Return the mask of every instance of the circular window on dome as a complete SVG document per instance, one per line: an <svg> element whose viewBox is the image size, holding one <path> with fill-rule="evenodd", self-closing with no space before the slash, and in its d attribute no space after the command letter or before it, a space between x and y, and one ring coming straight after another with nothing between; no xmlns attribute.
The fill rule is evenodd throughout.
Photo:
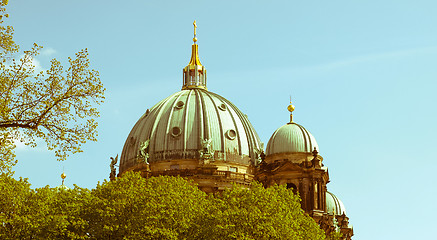
<svg viewBox="0 0 437 240"><path fill-rule="evenodd" d="M227 131L226 131L225 135L228 139L233 140L236 138L236 131L232 129L231 129Z"/></svg>
<svg viewBox="0 0 437 240"><path fill-rule="evenodd" d="M224 103L223 103L219 105L218 108L223 111L226 111L227 107Z"/></svg>
<svg viewBox="0 0 437 240"><path fill-rule="evenodd" d="M173 127L171 133L171 134L173 137L177 137L181 135L181 133L182 133L180 128L178 127Z"/></svg>
<svg viewBox="0 0 437 240"><path fill-rule="evenodd" d="M182 101L178 101L176 104L175 108L180 109L182 109L184 105L184 102Z"/></svg>

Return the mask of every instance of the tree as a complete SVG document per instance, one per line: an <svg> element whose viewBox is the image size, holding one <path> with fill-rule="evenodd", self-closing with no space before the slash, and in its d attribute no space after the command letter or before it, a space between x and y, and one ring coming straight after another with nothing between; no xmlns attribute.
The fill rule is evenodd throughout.
<svg viewBox="0 0 437 240"><path fill-rule="evenodd" d="M81 147L87 140L96 141L97 133L96 129L98 124L95 120L100 114L95 106L103 102L105 90L101 82L97 71L90 69L87 49L79 51L74 58L68 58L69 66L66 70L57 59L52 59L50 69L36 73L33 60L42 48L36 44L30 51L24 51L24 56L17 61L10 58L18 51L18 47L13 40L13 30L11 26L4 27L3 19L7 16L5 7L8 1L2 1L0 5L0 161L0 172L10 172L12 166L16 163L14 151L16 141L21 141L34 148L37 144L36 139L44 139L49 150L55 150L55 155L58 160L65 160L70 153L82 152Z"/></svg>
<svg viewBox="0 0 437 240"><path fill-rule="evenodd" d="M90 191L76 186L74 189L66 190L62 188L51 188L47 186L43 188L31 189L29 184L26 179L17 180L5 174L0 174L0 239L89 239L86 232L88 224L81 216L81 209L90 203L86 202L91 199Z"/></svg>
<svg viewBox="0 0 437 240"><path fill-rule="evenodd" d="M205 223L197 239L325 239L325 234L311 217L304 213L300 206L300 198L284 186L274 186L266 189L259 183L253 182L249 189L238 187L227 189L221 194L217 194L211 201L209 215L201 221Z"/></svg>
<svg viewBox="0 0 437 240"><path fill-rule="evenodd" d="M46 187L33 190L25 179L17 180L5 174L0 175L0 239L173 239L327 239L324 232L318 226L315 221L301 210L298 197L291 191L282 186L276 186L266 189L256 182L247 189L236 187L215 195L207 195L196 187L192 182L179 177L160 176L147 179L141 177L138 173L129 172L113 181L100 183L91 191L77 186L73 189L53 188ZM339 234L331 234L329 240L339 239Z"/></svg>
<svg viewBox="0 0 437 240"><path fill-rule="evenodd" d="M146 179L140 176L138 173L128 172L115 181L105 182L97 187L92 192L94 198L92 202L84 212L88 213L85 217L90 223L89 232L92 239L193 239L193 231L197 225L197 219L204 214L206 208L207 202L206 194L200 190L190 182L180 177L173 177L163 176Z"/></svg>

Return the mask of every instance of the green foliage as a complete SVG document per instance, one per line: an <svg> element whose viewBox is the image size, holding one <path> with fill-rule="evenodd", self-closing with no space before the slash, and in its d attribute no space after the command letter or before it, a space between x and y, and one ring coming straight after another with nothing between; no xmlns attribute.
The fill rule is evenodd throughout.
<svg viewBox="0 0 437 240"><path fill-rule="evenodd" d="M15 160L16 154L15 156L14 150L16 146L13 140L14 140L13 136L11 136L11 133L7 131L1 131L0 129L0 173L10 174L14 173L12 171L12 166L14 166L17 162L16 158Z"/></svg>
<svg viewBox="0 0 437 240"><path fill-rule="evenodd" d="M16 141L20 141L31 147L36 147L38 138L45 140L49 150L54 150L58 160L65 160L70 153L82 152L81 147L87 140L96 141L97 131L97 123L95 119L100 115L95 106L103 102L105 90L101 82L97 71L90 69L87 49L79 51L74 58L68 58L69 66L66 70L57 59L51 60L51 66L47 71L35 72L34 58L38 55L42 47L35 44L31 50L24 52L24 56L16 62L15 59L10 60L18 50L18 46L13 42L13 29L10 25L5 28L3 20L7 16L5 6L8 2L3 0L0 4L0 146L0 172L11 172L11 167L16 163L14 151Z"/></svg>
<svg viewBox="0 0 437 240"><path fill-rule="evenodd" d="M247 189L236 187L215 195L207 195L201 191L191 182L179 177L168 177L164 176L145 179L138 174L129 172L114 181L104 182L91 191L77 186L73 189L53 188L46 187L33 190L25 179L16 180L5 174L0 175L0 239L172 239L325 239L325 234L312 219L301 210L298 197L281 185L265 189L259 183L254 183ZM339 239L338 235L333 234L327 239Z"/></svg>
<svg viewBox="0 0 437 240"><path fill-rule="evenodd" d="M342 239L342 234L339 232L334 231L332 232L328 235L326 239L329 240L337 240Z"/></svg>
<svg viewBox="0 0 437 240"><path fill-rule="evenodd" d="M16 180L3 173L0 177L0 239L89 239L86 235L87 224L86 220L81 217L82 208L90 198L90 191L76 187L75 189L69 190L45 187L34 190L30 188L30 184L24 179Z"/></svg>
<svg viewBox="0 0 437 240"><path fill-rule="evenodd" d="M145 179L135 173L127 173L116 181L105 182L101 185L99 185L91 192L95 198L88 210L88 219L94 219L90 224L90 233L93 239L180 239L189 238L192 224L201 213L206 203L206 194L189 182L179 177L168 177L164 176L155 178Z"/></svg>
<svg viewBox="0 0 437 240"><path fill-rule="evenodd" d="M235 186L233 189L229 189L211 199L209 214L203 222L208 222L207 228L202 228L203 232L199 235L199 239L325 239L325 234L312 219L301 210L298 196L283 186L275 186L265 189L261 184L254 182L249 189L240 188Z"/></svg>
<svg viewBox="0 0 437 240"><path fill-rule="evenodd" d="M0 2L0 59L4 59L9 56L10 56L11 53L14 53L18 51L18 47L13 40L13 36L14 30L12 26L4 26L4 19L9 17L7 16L9 16L6 11L6 6L8 3L8 1L4 0Z"/></svg>

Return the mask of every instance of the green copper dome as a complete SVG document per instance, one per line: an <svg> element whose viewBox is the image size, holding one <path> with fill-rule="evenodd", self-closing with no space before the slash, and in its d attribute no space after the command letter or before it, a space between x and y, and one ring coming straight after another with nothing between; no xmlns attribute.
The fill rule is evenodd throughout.
<svg viewBox="0 0 437 240"><path fill-rule="evenodd" d="M266 155L281 153L292 153L297 152L310 153L315 149L319 150L317 143L315 139L310 132L306 130L303 126L293 122L290 122L277 129L273 134L270 139L267 145L266 151Z"/></svg>
<svg viewBox="0 0 437 240"><path fill-rule="evenodd" d="M120 160L120 172L124 172L125 170L138 164L139 149L146 143L149 163L179 159L199 159L206 142L209 146L208 150L213 156L213 161L228 161L248 165L257 163L262 149L260 139L246 116L238 108L225 98L201 88L190 88L176 93L161 101L149 110L140 118L131 131L125 143Z"/></svg>
<svg viewBox="0 0 437 240"><path fill-rule="evenodd" d="M332 193L327 191L326 194L326 209L329 214L341 215L344 214L346 215L346 210L342 202Z"/></svg>
<svg viewBox="0 0 437 240"><path fill-rule="evenodd" d="M206 84L207 80L206 67L200 64L196 34L196 24L194 21L194 40L190 62L183 70L183 79L182 90L164 99L149 110L140 118L131 131L125 143L120 160L119 172L122 173L131 168L144 164L149 164L161 167L171 161L185 162L183 167L188 167L187 162L191 162L190 168L196 167L196 159L201 164L213 162L227 162L245 166L256 165L259 161L263 148L258 136L246 115L228 100L214 93L208 91Z"/></svg>

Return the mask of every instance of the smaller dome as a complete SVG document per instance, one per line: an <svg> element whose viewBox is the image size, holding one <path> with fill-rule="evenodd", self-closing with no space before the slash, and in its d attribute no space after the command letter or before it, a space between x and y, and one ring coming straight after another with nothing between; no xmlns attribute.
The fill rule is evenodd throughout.
<svg viewBox="0 0 437 240"><path fill-rule="evenodd" d="M270 139L267 145L266 152L267 155L275 154L280 153L292 153L296 152L311 153L315 148L319 151L318 145L313 135L302 126L294 122L290 122L277 129L273 134Z"/></svg>
<svg viewBox="0 0 437 240"><path fill-rule="evenodd" d="M64 185L64 181L67 176L64 172L60 175L62 179L62 184L54 188L54 190L55 188L57 192L64 190L71 190L66 186Z"/></svg>
<svg viewBox="0 0 437 240"><path fill-rule="evenodd" d="M62 185L57 186L53 189L56 189L57 192L65 190L69 190L71 189L66 186L62 184Z"/></svg>
<svg viewBox="0 0 437 240"><path fill-rule="evenodd" d="M326 193L326 209L328 214L332 214L339 215L345 214L346 216L346 210L342 202L332 193L328 191Z"/></svg>

